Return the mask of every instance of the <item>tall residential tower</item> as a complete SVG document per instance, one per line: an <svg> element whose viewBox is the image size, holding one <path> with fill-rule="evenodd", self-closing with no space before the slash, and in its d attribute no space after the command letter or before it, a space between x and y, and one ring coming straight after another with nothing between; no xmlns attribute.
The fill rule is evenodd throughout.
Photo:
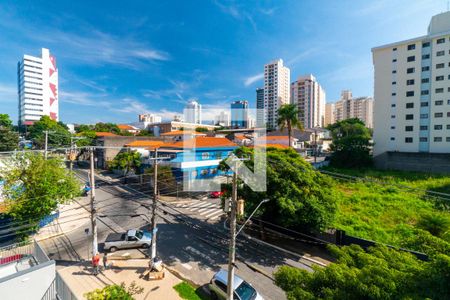
<svg viewBox="0 0 450 300"><path fill-rule="evenodd" d="M231 127L236 129L241 128L247 128L248 126L248 101L242 100L238 100L240 101L235 101L231 103Z"/></svg>
<svg viewBox="0 0 450 300"><path fill-rule="evenodd" d="M373 98L369 97L360 97L354 98L350 90L345 90L341 92L341 98L334 105L334 121L339 121L351 118L357 118L364 122L367 128L373 128Z"/></svg>
<svg viewBox="0 0 450 300"><path fill-rule="evenodd" d="M18 107L19 115L18 121L19 125L31 125L43 116L48 116L52 119L58 121L59 117L58 103L59 98L58 83L58 71L55 57L51 55L48 49L42 48L42 52L41 57L36 57L28 55L24 55L22 59L18 64L17 75L18 73L18 97L19 103Z"/></svg>
<svg viewBox="0 0 450 300"><path fill-rule="evenodd" d="M264 70L264 118L267 128L277 128L278 110L282 105L290 103L290 94L289 90L290 76L290 70L283 65L283 61L281 58L277 60L265 65Z"/></svg>
<svg viewBox="0 0 450 300"><path fill-rule="evenodd" d="M202 122L202 106L196 101L190 101L186 106L184 112L184 118L186 123L199 124L203 123Z"/></svg>

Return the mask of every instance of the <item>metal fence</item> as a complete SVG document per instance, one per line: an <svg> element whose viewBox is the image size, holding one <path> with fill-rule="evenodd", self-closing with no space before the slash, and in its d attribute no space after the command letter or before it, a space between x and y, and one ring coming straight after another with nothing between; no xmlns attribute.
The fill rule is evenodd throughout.
<svg viewBox="0 0 450 300"><path fill-rule="evenodd" d="M77 300L77 298L72 292L60 275L56 272L56 274L55 278L50 286L47 290L43 297L42 296L41 300Z"/></svg>

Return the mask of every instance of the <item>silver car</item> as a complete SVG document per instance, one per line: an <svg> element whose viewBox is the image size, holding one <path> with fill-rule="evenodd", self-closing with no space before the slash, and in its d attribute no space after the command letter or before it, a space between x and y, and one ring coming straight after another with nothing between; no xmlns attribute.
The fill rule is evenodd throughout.
<svg viewBox="0 0 450 300"><path fill-rule="evenodd" d="M234 295L233 299L240 300L263 300L262 296L248 283L238 276L234 275L233 285ZM227 299L227 291L228 271L224 270L218 271L210 281L209 287L213 299Z"/></svg>

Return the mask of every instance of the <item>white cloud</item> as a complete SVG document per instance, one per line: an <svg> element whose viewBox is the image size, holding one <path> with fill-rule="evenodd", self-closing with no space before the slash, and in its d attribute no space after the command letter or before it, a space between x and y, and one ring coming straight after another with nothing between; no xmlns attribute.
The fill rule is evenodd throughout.
<svg viewBox="0 0 450 300"><path fill-rule="evenodd" d="M253 76L248 77L244 80L244 84L245 86L249 86L254 83L258 81L259 81L264 78L264 73L260 73Z"/></svg>

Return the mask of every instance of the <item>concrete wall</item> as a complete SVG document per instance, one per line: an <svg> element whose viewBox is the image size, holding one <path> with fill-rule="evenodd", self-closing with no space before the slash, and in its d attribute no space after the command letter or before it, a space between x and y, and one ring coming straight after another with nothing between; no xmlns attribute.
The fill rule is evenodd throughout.
<svg viewBox="0 0 450 300"><path fill-rule="evenodd" d="M3 300L14 300L18 299L37 300L41 299L55 278L55 261L49 261L31 268L0 279L0 298Z"/></svg>
<svg viewBox="0 0 450 300"><path fill-rule="evenodd" d="M383 169L387 169L407 171L417 171L435 173L446 173L450 174L450 154L436 153L418 153L396 152L386 152L382 154L374 157L375 168Z"/></svg>

